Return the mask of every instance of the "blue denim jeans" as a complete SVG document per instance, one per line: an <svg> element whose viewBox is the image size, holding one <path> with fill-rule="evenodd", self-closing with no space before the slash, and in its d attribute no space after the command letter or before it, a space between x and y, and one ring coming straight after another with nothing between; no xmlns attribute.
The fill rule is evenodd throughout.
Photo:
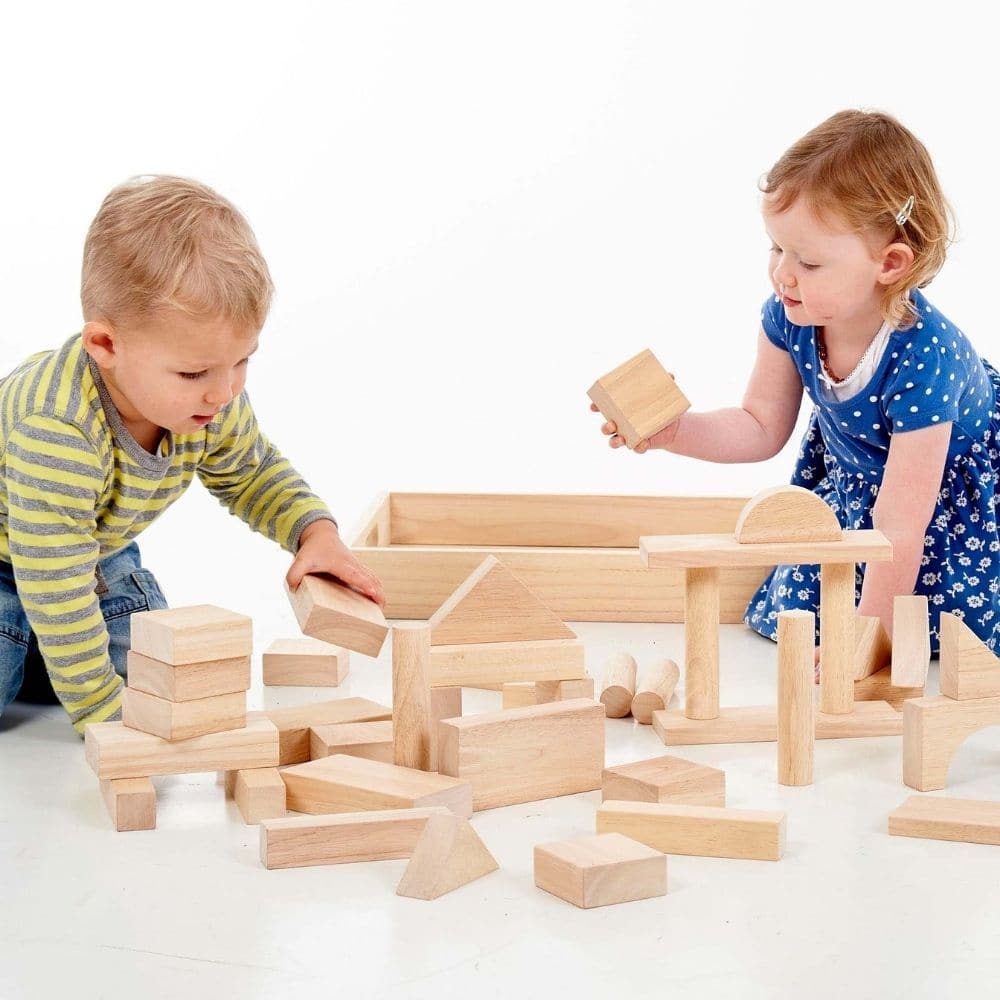
<svg viewBox="0 0 1000 1000"><path fill-rule="evenodd" d="M52 688L44 662L17 592L11 565L0 559L0 714L15 699L42 704L55 704L59 701ZM96 591L109 634L109 655L116 672L125 679L127 671L127 652L130 646L130 617L133 612L166 608L167 603L154 575L141 566L140 552L136 542L97 563Z"/></svg>

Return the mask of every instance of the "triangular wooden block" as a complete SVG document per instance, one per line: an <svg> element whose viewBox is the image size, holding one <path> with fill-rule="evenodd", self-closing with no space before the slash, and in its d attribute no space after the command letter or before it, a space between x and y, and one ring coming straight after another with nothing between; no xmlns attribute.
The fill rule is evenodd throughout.
<svg viewBox="0 0 1000 1000"><path fill-rule="evenodd" d="M854 664L855 668L854 677L856 682L873 675L890 665L892 649L890 640L883 627L880 618L858 615L856 621Z"/></svg>
<svg viewBox="0 0 1000 1000"><path fill-rule="evenodd" d="M466 819L457 816L436 815L429 818L418 840L405 872L397 888L398 895L427 900L434 899L498 869L498 864Z"/></svg>
<svg viewBox="0 0 1000 1000"><path fill-rule="evenodd" d="M480 565L441 606L429 620L432 645L444 645L550 639L573 639L577 636L519 580L512 572L493 556L488 556Z"/></svg>
<svg viewBox="0 0 1000 1000"><path fill-rule="evenodd" d="M961 619L950 613L942 613L940 617L940 689L942 694L952 699L963 700L1000 696L1000 660Z"/></svg>

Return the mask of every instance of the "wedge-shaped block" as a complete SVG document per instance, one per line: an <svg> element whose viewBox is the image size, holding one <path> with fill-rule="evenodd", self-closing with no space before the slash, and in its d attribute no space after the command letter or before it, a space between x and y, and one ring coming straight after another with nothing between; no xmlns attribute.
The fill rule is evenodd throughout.
<svg viewBox="0 0 1000 1000"><path fill-rule="evenodd" d="M266 686L299 686L338 687L349 674L349 650L307 636L275 640L262 654L263 682Z"/></svg>
<svg viewBox="0 0 1000 1000"><path fill-rule="evenodd" d="M252 825L259 823L262 819L280 817L286 815L286 788L276 767L275 768L245 769L235 772L233 796L245 823Z"/></svg>
<svg viewBox="0 0 1000 1000"><path fill-rule="evenodd" d="M895 596L893 603L893 627L891 665L892 683L898 687L919 687L926 683L931 653L928 610L928 597L921 595L909 596Z"/></svg>
<svg viewBox="0 0 1000 1000"><path fill-rule="evenodd" d="M379 654L388 631L384 615L377 604L327 575L306 574L295 592L286 587L286 591L300 627L305 635L373 657Z"/></svg>
<svg viewBox="0 0 1000 1000"><path fill-rule="evenodd" d="M320 725L310 728L310 756L313 760L337 754L342 754L393 763L393 721L386 720L369 722Z"/></svg>
<svg viewBox="0 0 1000 1000"><path fill-rule="evenodd" d="M457 815L468 817L472 814L472 787L469 781L372 760L344 755L334 755L286 768L280 772L287 788L287 805L290 810L313 814L408 808L421 806L444 805Z"/></svg>
<svg viewBox="0 0 1000 1000"><path fill-rule="evenodd" d="M925 796L911 796L888 817L889 835L991 845L1000 845L1000 802Z"/></svg>
<svg viewBox="0 0 1000 1000"><path fill-rule="evenodd" d="M197 605L187 607L138 612L131 616L131 648L142 655L174 665L251 656L252 650L252 621L249 617L210 605Z"/></svg>
<svg viewBox="0 0 1000 1000"><path fill-rule="evenodd" d="M184 740L203 735L241 728L246 725L246 693L242 691L192 701L174 702L127 687L123 693L123 722L127 727L155 735L169 741Z"/></svg>
<svg viewBox="0 0 1000 1000"><path fill-rule="evenodd" d="M129 688L175 702L191 701L228 694L247 691L251 683L251 659L249 655L177 665L159 661L130 649L127 655L127 672Z"/></svg>
<svg viewBox="0 0 1000 1000"><path fill-rule="evenodd" d="M584 698L594 701L595 687L593 678L588 677L578 679L558 681L515 682L502 684L502 707L506 709L523 707L557 701Z"/></svg>
<svg viewBox="0 0 1000 1000"><path fill-rule="evenodd" d="M134 777L136 778L105 779L100 781L101 792L113 824L118 832L149 830L156 829L156 791L149 777Z"/></svg>
<svg viewBox="0 0 1000 1000"><path fill-rule="evenodd" d="M812 491L793 485L784 485L764 490L753 497L741 511L734 530L734 536L739 543L835 541L841 537L842 529L831 507Z"/></svg>
<svg viewBox="0 0 1000 1000"><path fill-rule="evenodd" d="M879 618L858 615L856 621L854 661L855 667L854 680L862 680L891 665L892 650L891 643Z"/></svg>
<svg viewBox="0 0 1000 1000"><path fill-rule="evenodd" d="M272 869L406 858L412 854L428 819L435 815L451 815L444 806L396 810L359 812L334 815L302 816L263 820L260 825L260 854L265 868Z"/></svg>
<svg viewBox="0 0 1000 1000"><path fill-rule="evenodd" d="M722 770L673 756L663 756L651 759L608 768L603 771L602 800L655 802L677 802L686 804L721 806L725 805L725 774Z"/></svg>
<svg viewBox="0 0 1000 1000"><path fill-rule="evenodd" d="M426 900L432 900L496 870L498 864L466 819L450 814L429 817L412 853L409 863L397 888L397 895Z"/></svg>
<svg viewBox="0 0 1000 1000"><path fill-rule="evenodd" d="M472 782L474 809L479 810L592 790L601 787L605 742L605 714L602 704L585 699L570 700L443 721L439 723L438 762L440 773Z"/></svg>
<svg viewBox="0 0 1000 1000"><path fill-rule="evenodd" d="M856 702L871 701L883 701L889 704L899 712L905 700L923 697L925 692L925 687L903 688L893 687L891 679L891 667L887 665L880 670L864 679L855 681L854 688L854 697Z"/></svg>
<svg viewBox="0 0 1000 1000"><path fill-rule="evenodd" d="M540 845L534 848L534 878L536 886L581 908L589 908L662 896L667 893L667 858L665 854L618 833L608 833L589 837Z"/></svg>
<svg viewBox="0 0 1000 1000"><path fill-rule="evenodd" d="M677 804L607 801L599 806L597 812L597 833L618 832L667 854L777 861L783 854L785 839L785 814L781 812L748 810Z"/></svg>
<svg viewBox="0 0 1000 1000"><path fill-rule="evenodd" d="M1000 660L964 622L952 613L943 613L940 617L940 688L942 694L952 699L963 700L1000 696Z"/></svg>
<svg viewBox="0 0 1000 1000"><path fill-rule="evenodd" d="M351 697L309 704L270 709L262 713L251 713L248 717L258 714L270 719L277 728L280 736L280 765L294 764L310 760L310 731L313 727L333 724L387 720L392 718L391 708L360 697Z"/></svg>
<svg viewBox="0 0 1000 1000"><path fill-rule="evenodd" d="M585 675L584 648L581 641L564 639L432 646L430 656L430 681L432 687L447 686L479 686L520 681L579 679Z"/></svg>
<svg viewBox="0 0 1000 1000"><path fill-rule="evenodd" d="M272 722L262 717L248 718L247 725L243 728L171 742L156 736L125 727L121 722L95 723L85 728L85 745L86 759L99 778L105 779L213 771L228 771L246 768L272 767L278 765L278 731Z"/></svg>
<svg viewBox="0 0 1000 1000"><path fill-rule="evenodd" d="M615 422L618 431L631 449L681 416L691 405L670 375L648 348L596 381L588 391L590 398L607 419Z"/></svg>

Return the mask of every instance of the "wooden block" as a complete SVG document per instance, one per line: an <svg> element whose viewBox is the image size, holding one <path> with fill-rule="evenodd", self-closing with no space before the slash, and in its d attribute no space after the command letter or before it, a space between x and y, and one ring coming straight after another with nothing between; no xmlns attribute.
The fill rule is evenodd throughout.
<svg viewBox="0 0 1000 1000"><path fill-rule="evenodd" d="M121 722L95 723L85 728L85 749L87 761L100 779L105 779L213 771L228 771L246 768L272 767L278 765L278 730L267 718L248 716L246 727L172 742L124 726Z"/></svg>
<svg viewBox="0 0 1000 1000"><path fill-rule="evenodd" d="M244 691L184 702L173 702L127 687L123 693L123 708L122 721L126 727L152 734L169 741L184 740L203 735L242 728L246 725L246 695Z"/></svg>
<svg viewBox="0 0 1000 1000"><path fill-rule="evenodd" d="M601 704L583 698L443 721L439 725L439 769L441 773L473 782L473 807L477 810L592 790L600 787L604 758L605 714Z"/></svg>
<svg viewBox="0 0 1000 1000"><path fill-rule="evenodd" d="M777 736L778 784L793 786L812 784L816 720L815 722L814 680L815 618L813 613L800 610L778 612L778 683Z"/></svg>
<svg viewBox="0 0 1000 1000"><path fill-rule="evenodd" d="M608 833L569 841L555 842L536 846L534 850L534 877L536 886L581 908L588 908L662 896L667 892L667 855L617 833Z"/></svg>
<svg viewBox="0 0 1000 1000"><path fill-rule="evenodd" d="M527 641L547 639L575 639L576 635L547 607L504 564L490 554L429 619L432 646L468 643Z"/></svg>
<svg viewBox="0 0 1000 1000"><path fill-rule="evenodd" d="M719 644L718 626L720 593L719 570L714 568L686 568L685 574L685 714L691 719L713 719L719 716Z"/></svg>
<svg viewBox="0 0 1000 1000"><path fill-rule="evenodd" d="M245 823L251 825L259 823L262 819L280 817L286 815L286 792L285 785L277 768L264 768L260 769L243 769L235 772L235 779L233 796Z"/></svg>
<svg viewBox="0 0 1000 1000"><path fill-rule="evenodd" d="M302 816L262 820L260 827L260 855L265 868L272 869L405 858L411 855L428 819L435 815L451 815L444 806L409 809L313 816Z"/></svg>
<svg viewBox="0 0 1000 1000"><path fill-rule="evenodd" d="M925 685L928 671L931 653L927 596L895 596L893 604L893 627L891 665L892 684L897 687L920 687Z"/></svg>
<svg viewBox="0 0 1000 1000"><path fill-rule="evenodd" d="M445 805L457 815L469 817L472 813L472 788L469 781L346 755L333 755L283 769L281 775L287 787L287 805L290 810L313 814L408 808L422 806Z"/></svg>
<svg viewBox="0 0 1000 1000"><path fill-rule="evenodd" d="M338 754L342 754L390 763L394 763L393 734L393 721L386 720L368 722L319 725L310 728L310 760Z"/></svg>
<svg viewBox="0 0 1000 1000"><path fill-rule="evenodd" d="M187 607L166 609L133 613L130 620L130 641L131 649L147 657L167 663L177 665L250 656L252 652L252 622L249 617L209 605L198 605Z"/></svg>
<svg viewBox="0 0 1000 1000"><path fill-rule="evenodd" d="M349 674L349 651L314 638L305 636L297 638L276 639L262 654L263 682L265 686L299 686L338 687Z"/></svg>
<svg viewBox="0 0 1000 1000"><path fill-rule="evenodd" d="M602 800L658 802L675 802L692 805L725 806L725 773L721 770L673 756L662 756L651 759L604 769L602 784Z"/></svg>
<svg viewBox="0 0 1000 1000"><path fill-rule="evenodd" d="M130 650L127 654L127 682L129 688L175 702L190 701L233 693L247 691L251 683L251 659L249 655L177 665L159 661Z"/></svg>
<svg viewBox="0 0 1000 1000"><path fill-rule="evenodd" d="M940 617L940 689L942 694L953 699L961 700L1000 696L1000 660L964 622L952 613L942 613Z"/></svg>
<svg viewBox="0 0 1000 1000"><path fill-rule="evenodd" d="M888 831L890 835L1000 846L1000 802L924 796L912 796L888 816Z"/></svg>
<svg viewBox="0 0 1000 1000"><path fill-rule="evenodd" d="M854 687L855 702L868 701L885 701L898 711L902 709L902 703L911 698L919 698L924 696L925 688L895 688L891 682L891 668L888 664L876 673L855 682Z"/></svg>
<svg viewBox="0 0 1000 1000"><path fill-rule="evenodd" d="M944 788L949 767L955 752L969 735L988 726L1000 724L1000 697L965 700L955 700L943 695L906 700L902 708L903 730L903 780L906 785L920 791L929 791Z"/></svg>
<svg viewBox="0 0 1000 1000"><path fill-rule="evenodd" d="M431 628L427 625L393 628L392 651L392 676L394 763L401 766L427 771L431 770L431 729L432 725L430 673Z"/></svg>
<svg viewBox="0 0 1000 1000"><path fill-rule="evenodd" d="M798 486L783 485L764 490L753 497L741 511L734 532L735 540L742 544L754 544L768 542L790 542L836 541L840 539L842 530L834 511L816 493Z"/></svg>
<svg viewBox="0 0 1000 1000"><path fill-rule="evenodd" d="M668 372L648 348L597 380L588 391L588 395L606 419L615 422L618 432L625 440L628 447L633 448L680 417L691 405Z"/></svg>
<svg viewBox="0 0 1000 1000"><path fill-rule="evenodd" d="M104 779L100 780L100 789L113 824L117 832L152 830L156 828L156 793L150 777L132 777L134 778Z"/></svg>
<svg viewBox="0 0 1000 1000"><path fill-rule="evenodd" d="M621 718L628 715L635 692L637 667L634 658L625 651L616 651L606 663L599 701L605 706L607 718Z"/></svg>
<svg viewBox="0 0 1000 1000"><path fill-rule="evenodd" d="M516 682L501 685L503 709L516 708L548 703L555 701L583 698L594 700L595 691L593 678L587 677L578 679L558 681Z"/></svg>
<svg viewBox="0 0 1000 1000"><path fill-rule="evenodd" d="M373 657L379 654L388 631L383 613L377 604L326 574L306 574L296 591L285 588L300 627L305 635Z"/></svg>
<svg viewBox="0 0 1000 1000"><path fill-rule="evenodd" d="M637 680L636 691L631 703L631 714L640 724L650 725L653 711L664 710L669 704L679 678L679 669L676 663L670 659L664 658L657 661L648 669L642 672Z"/></svg>
<svg viewBox="0 0 1000 1000"><path fill-rule="evenodd" d="M761 742L774 742L777 738L777 717L775 705L722 708L719 718L712 720L693 720L676 711L654 712L652 725L655 732L667 746ZM903 730L902 716L891 705L878 701L863 701L855 704L853 713L845 715L816 712L816 739L856 738L900 735Z"/></svg>
<svg viewBox="0 0 1000 1000"><path fill-rule="evenodd" d="M820 711L829 714L851 714L854 704L854 689L856 629L855 583L856 569L854 563L823 563L820 568L820 636L822 651L820 678Z"/></svg>
<svg viewBox="0 0 1000 1000"><path fill-rule="evenodd" d="M439 722L443 720L461 717L463 712L462 687L440 687L431 689L431 737L430 770L438 772L438 752Z"/></svg>
<svg viewBox="0 0 1000 1000"><path fill-rule="evenodd" d="M393 717L391 708L360 697L351 697L304 705L291 706L267 710L261 714L273 722L279 732L280 744L280 759L278 763L282 765L304 762L310 759L310 729L316 726L344 723L389 720Z"/></svg>
<svg viewBox="0 0 1000 1000"><path fill-rule="evenodd" d="M891 662L891 643L879 618L875 617L858 615L856 620L854 662L854 680L862 680L889 666Z"/></svg>
<svg viewBox="0 0 1000 1000"><path fill-rule="evenodd" d="M429 816L411 855L409 863L397 888L397 895L424 900L432 900L498 869L498 864L466 819L451 814Z"/></svg>
<svg viewBox="0 0 1000 1000"><path fill-rule="evenodd" d="M585 675L583 643L575 640L550 640L431 646L431 686L480 686L486 683L503 683L516 681L578 679Z"/></svg>

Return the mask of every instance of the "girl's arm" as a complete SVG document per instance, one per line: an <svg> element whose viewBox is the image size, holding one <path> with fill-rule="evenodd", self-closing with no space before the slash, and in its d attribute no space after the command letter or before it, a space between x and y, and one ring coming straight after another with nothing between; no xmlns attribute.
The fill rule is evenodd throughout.
<svg viewBox="0 0 1000 1000"><path fill-rule="evenodd" d="M873 526L884 533L893 545L893 562L867 564L858 613L880 618L888 636L892 635L894 596L912 594L920 567L926 530L935 509L949 447L952 424L948 422L892 436L882 482L873 511Z"/></svg>

